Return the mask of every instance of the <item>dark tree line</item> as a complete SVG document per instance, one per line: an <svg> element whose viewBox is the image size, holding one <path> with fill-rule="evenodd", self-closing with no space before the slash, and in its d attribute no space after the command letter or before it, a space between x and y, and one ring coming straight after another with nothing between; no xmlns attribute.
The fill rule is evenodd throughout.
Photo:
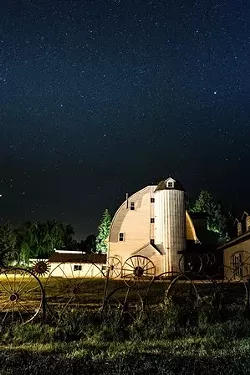
<svg viewBox="0 0 250 375"><path fill-rule="evenodd" d="M0 225L0 255L9 252L11 253L18 252L21 262L27 263L29 259L38 258L42 258L46 259L51 256L55 249L78 250L85 253L106 252L110 223L110 216L107 209L105 211L98 229L98 236L92 234L88 236L84 240L76 241L74 238L74 230L71 225L54 220L49 220L42 222L34 222L28 221L15 226L13 226L10 222Z"/></svg>
<svg viewBox="0 0 250 375"><path fill-rule="evenodd" d="M77 241L74 238L74 230L72 226L55 220L50 220L43 222L25 222L17 226L13 226L10 222L0 225L0 259L2 254L9 252L11 253L18 252L21 262L27 263L29 259L37 258L46 259L52 255L55 249L78 250L87 253L96 252L96 235L88 235L85 240Z"/></svg>
<svg viewBox="0 0 250 375"><path fill-rule="evenodd" d="M44 222L25 222L17 226L13 226L9 223L3 224L0 227L0 253L3 253L7 251L11 252L15 251L19 253L21 261L26 262L31 258L48 258L53 253L55 248L59 248L63 246L68 247L72 246L73 240L74 230L72 226L55 220L49 220Z"/></svg>

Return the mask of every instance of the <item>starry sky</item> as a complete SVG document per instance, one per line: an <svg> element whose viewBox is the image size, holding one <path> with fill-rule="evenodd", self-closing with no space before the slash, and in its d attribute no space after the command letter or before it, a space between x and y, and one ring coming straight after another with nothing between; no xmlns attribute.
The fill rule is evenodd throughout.
<svg viewBox="0 0 250 375"><path fill-rule="evenodd" d="M0 195L0 220L13 222L54 219L65 221L73 225L79 238L95 232L105 207L114 213L124 199L126 191L130 194L149 184L155 183L170 175L180 180L191 199L203 188L208 189L226 205L241 210L250 206L249 186L250 136L250 3L242 0L204 0L198 1L175 0L0 0Z"/></svg>

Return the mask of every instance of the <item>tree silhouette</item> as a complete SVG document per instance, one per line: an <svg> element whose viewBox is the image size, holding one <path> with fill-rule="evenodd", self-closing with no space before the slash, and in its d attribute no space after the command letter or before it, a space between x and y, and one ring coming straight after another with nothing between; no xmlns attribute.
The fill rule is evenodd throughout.
<svg viewBox="0 0 250 375"><path fill-rule="evenodd" d="M84 239L83 247L83 251L87 253L95 253L96 251L96 236L92 234L92 235L87 236L85 240Z"/></svg>
<svg viewBox="0 0 250 375"><path fill-rule="evenodd" d="M14 229L10 223L5 223L7 224L2 224L0 227L0 258L2 253L3 254L7 252L14 252L16 246L17 240L16 234L14 230Z"/></svg>
<svg viewBox="0 0 250 375"><path fill-rule="evenodd" d="M18 243L20 250L21 259L26 263L31 258L48 258L53 253L55 248L58 248L64 246L69 246L73 241L73 237L74 231L71 225L62 223L58 221L54 220L50 220L43 222L27 222L20 225L17 229Z"/></svg>

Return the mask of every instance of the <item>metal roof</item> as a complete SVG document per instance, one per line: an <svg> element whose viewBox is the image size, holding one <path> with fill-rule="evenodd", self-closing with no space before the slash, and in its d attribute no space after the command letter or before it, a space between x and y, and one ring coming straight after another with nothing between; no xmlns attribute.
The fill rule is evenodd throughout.
<svg viewBox="0 0 250 375"><path fill-rule="evenodd" d="M105 264L106 262L106 254L85 254L70 252L70 251L66 253L60 253L56 252L52 254L53 255L49 258L48 262L53 263L59 263L63 262L74 263L86 263Z"/></svg>
<svg viewBox="0 0 250 375"><path fill-rule="evenodd" d="M181 183L177 180L172 178L173 177L168 177L168 178L159 182L155 190L156 193L156 191L165 190L178 190L185 191ZM173 186L169 187L167 183L172 181L174 182Z"/></svg>

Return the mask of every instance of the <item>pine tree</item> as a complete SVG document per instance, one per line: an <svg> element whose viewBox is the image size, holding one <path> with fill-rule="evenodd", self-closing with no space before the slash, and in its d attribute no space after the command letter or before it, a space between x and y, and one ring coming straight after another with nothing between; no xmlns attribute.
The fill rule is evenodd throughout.
<svg viewBox="0 0 250 375"><path fill-rule="evenodd" d="M211 193L205 190L202 190L199 195L190 211L193 212L203 212L207 214L207 229L215 232L220 234L221 237L227 237L227 219L223 211L221 204L217 203L214 199Z"/></svg>
<svg viewBox="0 0 250 375"><path fill-rule="evenodd" d="M96 248L97 252L106 253L107 251L107 241L109 234L110 227L111 221L111 216L108 210L109 209L105 209L99 226L98 227L98 232L96 240Z"/></svg>

